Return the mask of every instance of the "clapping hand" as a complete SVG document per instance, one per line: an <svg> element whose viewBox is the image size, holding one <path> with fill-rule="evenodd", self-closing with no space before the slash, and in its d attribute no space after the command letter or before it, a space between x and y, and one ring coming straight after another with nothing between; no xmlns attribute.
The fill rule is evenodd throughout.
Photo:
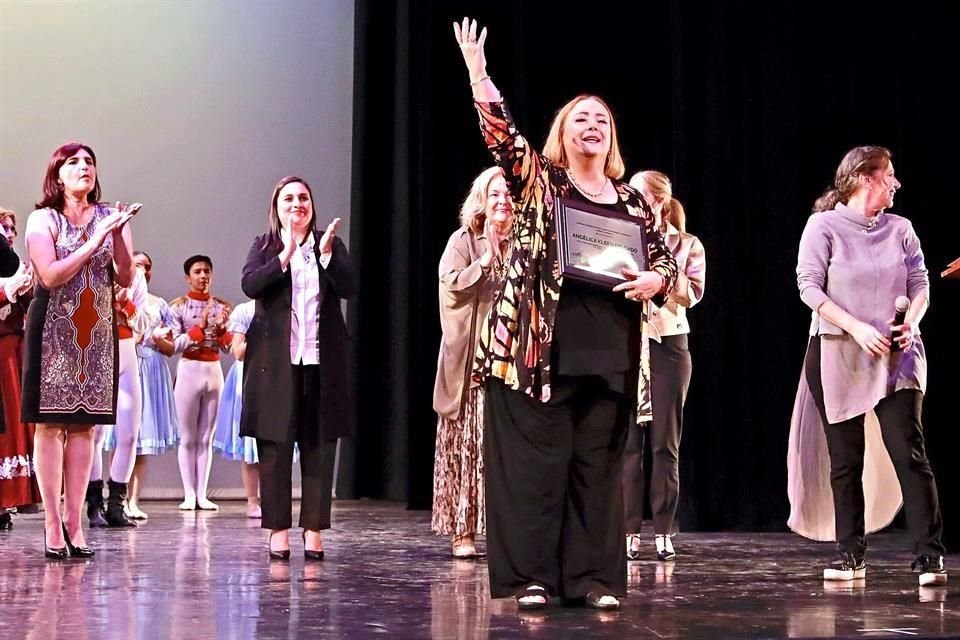
<svg viewBox="0 0 960 640"><path fill-rule="evenodd" d="M341 222L341 218L335 218L328 226L320 240L319 249L321 254L330 254L333 250L333 241L338 231Z"/></svg>

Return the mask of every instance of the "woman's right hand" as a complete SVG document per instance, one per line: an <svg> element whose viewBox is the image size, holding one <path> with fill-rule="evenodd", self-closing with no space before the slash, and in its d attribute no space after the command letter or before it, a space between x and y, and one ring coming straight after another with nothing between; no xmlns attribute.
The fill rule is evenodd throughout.
<svg viewBox="0 0 960 640"><path fill-rule="evenodd" d="M462 23L453 23L456 40L461 50L472 84L481 81L486 75L486 62L484 48L487 32L485 26L477 36L477 21L464 17Z"/></svg>
<svg viewBox="0 0 960 640"><path fill-rule="evenodd" d="M852 329L850 333L863 351L875 356L880 356L889 353L890 349L890 340L871 325L867 323L858 321Z"/></svg>
<svg viewBox="0 0 960 640"><path fill-rule="evenodd" d="M287 236L279 256L282 265L285 269L290 262L294 253L298 249L298 244L292 233L286 235Z"/></svg>

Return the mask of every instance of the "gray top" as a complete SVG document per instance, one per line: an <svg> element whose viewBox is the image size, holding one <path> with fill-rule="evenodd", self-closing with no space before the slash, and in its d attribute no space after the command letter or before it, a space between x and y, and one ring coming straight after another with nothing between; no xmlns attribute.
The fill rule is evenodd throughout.
<svg viewBox="0 0 960 640"><path fill-rule="evenodd" d="M873 218L863 216L838 203L836 210L815 213L809 218L801 239L798 256L797 275L800 297L813 311L810 336L821 336L821 373L827 417L831 424L868 412L884 397L900 389L926 389L926 361L922 343L918 337L909 351L876 357L862 351L852 337L819 315L816 310L829 299L857 319L872 325L882 333L887 333L895 312L895 299L903 294L912 300L920 295L929 296L929 278L918 239L909 220L893 214L881 213Z"/></svg>

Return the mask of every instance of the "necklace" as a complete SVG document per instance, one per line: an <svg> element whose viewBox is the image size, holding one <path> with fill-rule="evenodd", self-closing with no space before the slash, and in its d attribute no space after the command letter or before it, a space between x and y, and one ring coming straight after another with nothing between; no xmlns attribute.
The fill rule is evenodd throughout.
<svg viewBox="0 0 960 640"><path fill-rule="evenodd" d="M606 178L599 192L595 193L592 193L588 191L577 182L570 168L566 168L566 173L569 179L575 186L579 190L585 195L591 198L598 198L602 196L609 178Z"/></svg>
<svg viewBox="0 0 960 640"><path fill-rule="evenodd" d="M512 243L510 248L500 259L494 259L492 270L496 281L501 281L505 279L510 265L510 259L512 255Z"/></svg>

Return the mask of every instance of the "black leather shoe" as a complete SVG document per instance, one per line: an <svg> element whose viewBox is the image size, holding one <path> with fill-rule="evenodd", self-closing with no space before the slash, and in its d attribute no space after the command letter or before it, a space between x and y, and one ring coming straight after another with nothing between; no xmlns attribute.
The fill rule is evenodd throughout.
<svg viewBox="0 0 960 640"><path fill-rule="evenodd" d="M290 549L280 550L273 550L270 546L270 542L275 532L271 532L268 541L268 552L270 560L289 560L290 556Z"/></svg>
<svg viewBox="0 0 960 640"><path fill-rule="evenodd" d="M322 561L324 558L324 550L311 550L304 548L304 556L305 560L314 561ZM303 541L305 546L306 542L305 536L306 531L303 531L302 536Z"/></svg>
<svg viewBox="0 0 960 640"><path fill-rule="evenodd" d="M87 514L90 528L105 528L110 526L104 516L103 485L103 480L89 481L86 494Z"/></svg>
<svg viewBox="0 0 960 640"><path fill-rule="evenodd" d="M77 546L73 545L67 532L65 524L63 526L63 533L66 545L66 549L71 557L80 558L91 558L95 556L95 552L87 546Z"/></svg>
<svg viewBox="0 0 960 640"><path fill-rule="evenodd" d="M129 528L138 526L136 522L126 516L124 509L124 503L126 498L127 488L127 484L108 480L108 497L106 510L104 514L105 521L109 527Z"/></svg>
<svg viewBox="0 0 960 640"><path fill-rule="evenodd" d="M10 531L13 527L12 515L8 512L0 512L0 531Z"/></svg>
<svg viewBox="0 0 960 640"><path fill-rule="evenodd" d="M615 596L611 594L598 591L591 591L585 596L584 603L586 607L601 610L615 610L619 609L620 605L619 599Z"/></svg>
<svg viewBox="0 0 960 640"><path fill-rule="evenodd" d="M68 549L65 547L55 548L47 547L45 531L44 534L44 555L46 559L55 560L66 560L69 556Z"/></svg>

